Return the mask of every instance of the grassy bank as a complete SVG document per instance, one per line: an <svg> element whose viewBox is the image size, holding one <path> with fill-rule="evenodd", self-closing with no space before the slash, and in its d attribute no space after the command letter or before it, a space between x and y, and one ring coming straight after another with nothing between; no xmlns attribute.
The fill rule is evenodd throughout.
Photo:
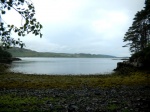
<svg viewBox="0 0 150 112"><path fill-rule="evenodd" d="M124 85L128 86L133 85L131 86L145 85L149 85L150 83L150 74L148 73L136 72L132 73L133 74L123 76L119 75L79 75L76 76L74 75L65 76L61 75L28 75L17 73L1 73L0 76L0 88L40 88L58 88L62 89L71 88L81 88L85 86L90 87L115 87Z"/></svg>
<svg viewBox="0 0 150 112"><path fill-rule="evenodd" d="M127 75L119 75L115 74L109 75L81 75L76 76L70 75L71 76L55 75L42 75L14 73L4 72L0 72L0 111L4 112L9 111L38 111L63 112L69 111L71 109L73 110L69 112L77 111L86 112L91 111L95 112L96 111L113 111L132 112L133 110L140 111L148 111L148 106L147 102L149 101L149 93L148 95L149 90L150 80L150 74L145 72L134 72Z"/></svg>

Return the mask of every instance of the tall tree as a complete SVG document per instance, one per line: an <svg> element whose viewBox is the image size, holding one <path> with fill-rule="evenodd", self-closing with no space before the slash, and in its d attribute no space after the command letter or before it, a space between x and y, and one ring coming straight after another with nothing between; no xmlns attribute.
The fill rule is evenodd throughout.
<svg viewBox="0 0 150 112"><path fill-rule="evenodd" d="M24 44L20 39L16 40L15 39L11 37L11 33L14 32L18 34L18 36L24 36L30 33L33 33L35 35L40 35L41 38L42 36L41 31L42 25L36 20L35 15L35 8L31 0L0 0L0 38L2 42L2 46L7 48L11 46L12 45L16 45L16 44L22 47L24 46ZM12 24L13 25L9 24L8 25L5 21L4 23L3 16L1 16L8 13L6 12L10 10L14 10L20 14L22 18L26 22L21 22L22 26L18 27ZM13 19L15 19L14 17Z"/></svg>
<svg viewBox="0 0 150 112"><path fill-rule="evenodd" d="M145 48L149 46L150 42L150 0L145 0L145 5L144 9L136 13L132 26L129 28L124 37L124 42L128 41L130 42L126 45L125 44L125 48L127 46L130 46L130 51L134 53L144 50Z"/></svg>

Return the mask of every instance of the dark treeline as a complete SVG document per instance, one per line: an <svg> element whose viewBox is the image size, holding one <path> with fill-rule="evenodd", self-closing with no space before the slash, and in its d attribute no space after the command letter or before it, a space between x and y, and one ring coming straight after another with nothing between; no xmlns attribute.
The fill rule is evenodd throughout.
<svg viewBox="0 0 150 112"><path fill-rule="evenodd" d="M13 57L59 57L74 58L115 58L115 56L106 55L98 54L93 54L79 53L72 54L70 53L60 53L46 52L38 52L23 48L13 47L15 48L8 49L7 51L12 54Z"/></svg>
<svg viewBox="0 0 150 112"><path fill-rule="evenodd" d="M11 53L8 52L1 47L0 48L0 63L10 63L12 58L12 57Z"/></svg>
<svg viewBox="0 0 150 112"><path fill-rule="evenodd" d="M134 20L132 26L130 27L129 28L125 35L123 40L125 41L123 42L129 42L124 46L122 47L126 47L129 46L130 48L131 53L132 51L132 55L130 59L131 62L135 61L135 60L139 62L148 67L148 66L150 62L150 0L145 0L145 6L142 10L137 12L135 15L134 19L132 20Z"/></svg>
<svg viewBox="0 0 150 112"><path fill-rule="evenodd" d="M0 61L2 59L11 58L13 56L11 54L2 48L0 46Z"/></svg>
<svg viewBox="0 0 150 112"><path fill-rule="evenodd" d="M123 47L129 46L130 47L130 51L134 53L141 51L148 47L149 47L150 43L150 0L146 0L145 2L145 6L143 10L137 12L134 19L132 20L134 20L132 25L128 30L125 35L124 40L124 42L129 41L129 43Z"/></svg>

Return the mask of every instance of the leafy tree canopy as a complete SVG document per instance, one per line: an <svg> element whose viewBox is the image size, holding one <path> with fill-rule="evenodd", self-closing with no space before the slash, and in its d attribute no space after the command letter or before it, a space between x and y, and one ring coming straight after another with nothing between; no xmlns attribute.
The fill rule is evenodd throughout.
<svg viewBox="0 0 150 112"><path fill-rule="evenodd" d="M125 47L128 46L130 47L130 51L133 53L131 57L130 58L130 62L135 62L142 63L142 67L147 68L145 69L149 69L150 63L150 0L145 0L145 6L142 10L137 12L134 19L132 20L134 20L132 26L130 27L129 28L124 37L124 42L128 42L129 43L125 45Z"/></svg>
<svg viewBox="0 0 150 112"><path fill-rule="evenodd" d="M132 20L134 20L132 26L129 28L124 37L124 42L128 41L126 42L130 42L123 47L129 46L130 47L130 51L134 53L141 51L148 47L149 47L150 43L150 0L145 0L145 8L144 6L143 10L137 12L134 19Z"/></svg>
<svg viewBox="0 0 150 112"><path fill-rule="evenodd" d="M23 48L24 44L20 39L16 40L15 39L11 37L11 33L14 32L18 34L18 36L25 36L30 33L33 33L36 37L36 35L40 35L41 38L42 36L41 32L42 26L36 19L35 16L35 8L32 2L33 1L27 0L0 0L0 37L2 44L3 47L8 48L13 45L18 45ZM8 24L3 20L2 15L7 14L7 11L11 11L9 10L14 10L20 14L22 18L23 18L25 22L20 24L22 24L22 26L20 27L18 27L12 24Z"/></svg>

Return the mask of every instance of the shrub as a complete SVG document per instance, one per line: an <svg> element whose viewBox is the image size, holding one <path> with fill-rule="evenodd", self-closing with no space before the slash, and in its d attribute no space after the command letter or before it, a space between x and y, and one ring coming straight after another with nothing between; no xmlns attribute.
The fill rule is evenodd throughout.
<svg viewBox="0 0 150 112"><path fill-rule="evenodd" d="M150 45L143 50L136 53L131 56L130 60L132 63L135 59L136 60L140 59L140 62L143 63L144 67L146 67L150 66Z"/></svg>
<svg viewBox="0 0 150 112"><path fill-rule="evenodd" d="M0 59L7 59L12 57L12 55L8 52L4 50L0 47Z"/></svg>

